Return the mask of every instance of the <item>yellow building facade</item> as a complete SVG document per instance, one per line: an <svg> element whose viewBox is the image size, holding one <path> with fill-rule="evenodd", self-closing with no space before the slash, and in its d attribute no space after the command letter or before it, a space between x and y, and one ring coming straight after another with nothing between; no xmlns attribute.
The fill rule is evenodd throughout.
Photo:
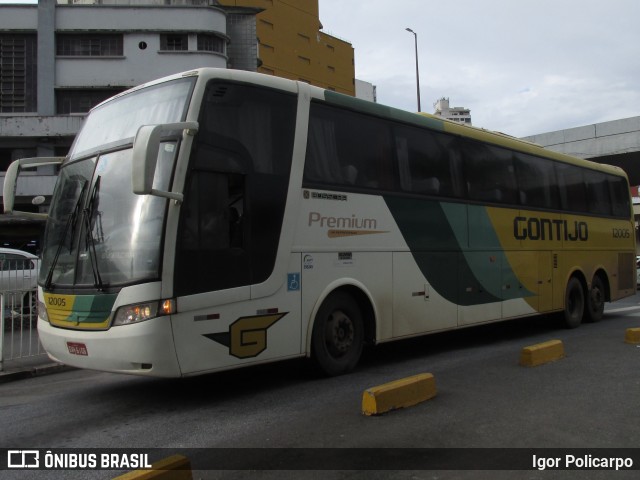
<svg viewBox="0 0 640 480"><path fill-rule="evenodd" d="M263 9L256 17L256 27L259 44L259 72L290 79L303 81L319 87L354 96L355 92L355 80L354 49L350 43L319 31L322 27L319 17L319 7L318 0L219 0L219 4L227 6L248 7Z"/></svg>

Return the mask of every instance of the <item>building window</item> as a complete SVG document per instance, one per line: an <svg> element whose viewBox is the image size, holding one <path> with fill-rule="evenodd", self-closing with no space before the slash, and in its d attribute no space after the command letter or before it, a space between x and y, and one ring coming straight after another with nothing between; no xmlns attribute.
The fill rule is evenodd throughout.
<svg viewBox="0 0 640 480"><path fill-rule="evenodd" d="M160 46L161 50L170 51L188 51L188 34L162 34L160 38Z"/></svg>
<svg viewBox="0 0 640 480"><path fill-rule="evenodd" d="M37 35L10 35L0 35L0 113L35 112L37 107L37 84L36 80L37 70Z"/></svg>
<svg viewBox="0 0 640 480"><path fill-rule="evenodd" d="M197 47L198 51L204 51L220 53L224 53L224 49L225 43L223 39L215 35L207 34L198 34L197 39Z"/></svg>
<svg viewBox="0 0 640 480"><path fill-rule="evenodd" d="M116 56L123 56L123 38L121 34L58 34L56 38L56 54L59 56L86 56L93 57Z"/></svg>
<svg viewBox="0 0 640 480"><path fill-rule="evenodd" d="M92 108L108 98L125 89L118 90L110 89L92 89L88 90L56 90L56 114L86 113Z"/></svg>
<svg viewBox="0 0 640 480"><path fill-rule="evenodd" d="M266 20L262 19L259 20L259 21L262 26L271 30L275 29L274 28L274 24Z"/></svg>

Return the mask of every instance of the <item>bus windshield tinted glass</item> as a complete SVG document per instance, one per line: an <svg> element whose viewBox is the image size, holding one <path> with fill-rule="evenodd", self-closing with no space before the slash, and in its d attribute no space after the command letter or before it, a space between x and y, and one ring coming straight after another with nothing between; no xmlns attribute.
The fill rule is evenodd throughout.
<svg viewBox="0 0 640 480"><path fill-rule="evenodd" d="M76 286L97 289L101 289L159 278L162 231L166 210L167 200L159 197L133 194L131 189L132 149L128 148L70 164L61 169L60 176L53 199L45 234L40 282L46 289ZM161 142L153 188L167 190L177 150L177 141Z"/></svg>
<svg viewBox="0 0 640 480"><path fill-rule="evenodd" d="M112 146L125 140L132 141L141 126L183 121L185 116L192 87L195 81L195 77L189 77L156 85L138 90L107 102L93 110L88 116L81 130L76 139L69 156L74 158L104 146Z"/></svg>

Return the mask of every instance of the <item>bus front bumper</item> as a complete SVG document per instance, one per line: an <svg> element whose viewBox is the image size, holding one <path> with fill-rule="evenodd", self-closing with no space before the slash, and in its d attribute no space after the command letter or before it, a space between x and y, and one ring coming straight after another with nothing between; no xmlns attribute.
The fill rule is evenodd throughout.
<svg viewBox="0 0 640 480"><path fill-rule="evenodd" d="M72 330L54 327L39 317L38 322L38 330L40 341L52 360L74 367L119 373L163 377L180 377L181 373L175 352L170 317L165 316L134 324L113 327L105 331L88 331Z"/></svg>

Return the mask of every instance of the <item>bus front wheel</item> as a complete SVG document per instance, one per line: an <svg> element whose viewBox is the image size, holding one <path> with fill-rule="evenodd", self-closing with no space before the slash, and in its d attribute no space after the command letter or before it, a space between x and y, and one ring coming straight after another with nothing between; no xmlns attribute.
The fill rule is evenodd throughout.
<svg viewBox="0 0 640 480"><path fill-rule="evenodd" d="M573 277L568 282L565 295L564 318L564 323L567 328L576 328L581 324L585 309L585 293L579 278Z"/></svg>
<svg viewBox="0 0 640 480"><path fill-rule="evenodd" d="M312 359L320 372L329 376L344 374L354 369L362 353L364 340L364 330L361 309L353 297L346 292L336 291L327 297L317 312L313 328L311 347Z"/></svg>

